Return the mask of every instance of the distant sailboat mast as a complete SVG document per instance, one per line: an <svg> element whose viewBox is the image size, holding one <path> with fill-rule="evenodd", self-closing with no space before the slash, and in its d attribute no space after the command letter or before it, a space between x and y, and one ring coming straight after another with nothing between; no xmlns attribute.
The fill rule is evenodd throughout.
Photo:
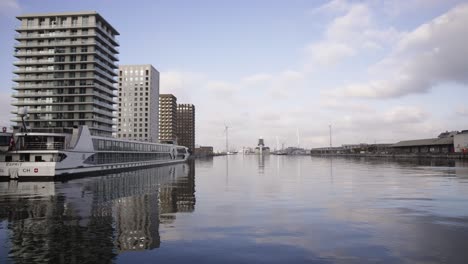
<svg viewBox="0 0 468 264"><path fill-rule="evenodd" d="M229 127L225 124L225 133L226 139L225 137L226 143L226 155L229 151L229 146L228 135L228 131Z"/></svg>
<svg viewBox="0 0 468 264"><path fill-rule="evenodd" d="M297 136L297 147L300 148L300 137L299 130L298 127L296 132Z"/></svg>

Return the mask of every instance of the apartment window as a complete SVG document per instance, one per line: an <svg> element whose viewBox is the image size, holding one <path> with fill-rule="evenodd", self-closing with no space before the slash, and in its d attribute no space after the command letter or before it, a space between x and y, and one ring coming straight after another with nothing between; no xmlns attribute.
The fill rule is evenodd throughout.
<svg viewBox="0 0 468 264"><path fill-rule="evenodd" d="M70 47L70 52L72 53L76 53L76 47L72 47L71 49Z"/></svg>
<svg viewBox="0 0 468 264"><path fill-rule="evenodd" d="M71 56L70 57L70 61L72 62L76 61L76 57L77 56L73 55Z"/></svg>
<svg viewBox="0 0 468 264"><path fill-rule="evenodd" d="M82 20L83 25L87 25L89 20L89 17L88 16L84 16L83 15Z"/></svg>
<svg viewBox="0 0 468 264"><path fill-rule="evenodd" d="M74 70L76 69L76 65L75 64L71 64L70 66L69 64L69 69Z"/></svg>
<svg viewBox="0 0 468 264"><path fill-rule="evenodd" d="M82 55L80 61L86 61L87 60L87 56L86 55Z"/></svg>
<svg viewBox="0 0 468 264"><path fill-rule="evenodd" d="M81 48L81 52L88 52L87 46L82 46Z"/></svg>
<svg viewBox="0 0 468 264"><path fill-rule="evenodd" d="M87 65L85 64L81 64L80 67L80 69L87 69Z"/></svg>
<svg viewBox="0 0 468 264"><path fill-rule="evenodd" d="M76 26L77 24L78 18L76 17L72 17L72 24L71 22L72 26Z"/></svg>

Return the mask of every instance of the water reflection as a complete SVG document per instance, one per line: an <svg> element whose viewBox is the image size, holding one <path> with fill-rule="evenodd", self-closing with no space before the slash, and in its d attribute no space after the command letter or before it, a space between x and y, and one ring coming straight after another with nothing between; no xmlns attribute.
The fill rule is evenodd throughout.
<svg viewBox="0 0 468 264"><path fill-rule="evenodd" d="M76 180L63 183L32 183L12 182L0 184L0 245L6 244L7 252L0 250L0 262L99 263L113 262L126 263L333 263L466 263L468 253L465 249L468 236L468 165L466 161L406 160L355 158L322 158L303 156L281 156L233 155L197 161L197 193L195 201L195 172L192 164L181 167L169 167Z"/></svg>
<svg viewBox="0 0 468 264"><path fill-rule="evenodd" d="M144 250L158 248L160 244L159 226L161 222L170 222L175 220L175 212L193 212L195 207L195 174L193 163L153 168L89 178L75 180L63 183L45 182L0 182L0 222L7 220L6 230L0 230L8 234L9 256L0 256L0 263L11 261L18 263L42 262L49 263L95 263L98 259L100 263L111 263L117 254L126 251Z"/></svg>

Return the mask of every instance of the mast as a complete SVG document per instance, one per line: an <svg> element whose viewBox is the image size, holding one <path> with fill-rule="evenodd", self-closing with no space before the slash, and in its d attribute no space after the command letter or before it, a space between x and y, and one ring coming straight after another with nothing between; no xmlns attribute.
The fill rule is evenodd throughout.
<svg viewBox="0 0 468 264"><path fill-rule="evenodd" d="M226 143L226 155L229 151L229 147L228 149L229 144L228 137L228 131L229 127L226 125L225 124L225 129L226 139L225 137Z"/></svg>
<svg viewBox="0 0 468 264"><path fill-rule="evenodd" d="M299 130L298 127L296 132L297 140L297 148L300 148L300 139Z"/></svg>

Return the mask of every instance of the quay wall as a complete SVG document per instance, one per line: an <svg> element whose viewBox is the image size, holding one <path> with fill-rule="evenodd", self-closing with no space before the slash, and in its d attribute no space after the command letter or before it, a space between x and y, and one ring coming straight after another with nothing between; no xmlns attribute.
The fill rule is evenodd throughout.
<svg viewBox="0 0 468 264"><path fill-rule="evenodd" d="M463 160L468 160L468 154L458 153L446 153L430 154L426 153L410 154L382 154L372 153L338 154L333 153L329 154L323 153L317 154L314 153L309 155L313 156L324 157L330 156L333 157L370 157L393 158L403 158L408 159L413 158L417 159L422 158L436 159Z"/></svg>

